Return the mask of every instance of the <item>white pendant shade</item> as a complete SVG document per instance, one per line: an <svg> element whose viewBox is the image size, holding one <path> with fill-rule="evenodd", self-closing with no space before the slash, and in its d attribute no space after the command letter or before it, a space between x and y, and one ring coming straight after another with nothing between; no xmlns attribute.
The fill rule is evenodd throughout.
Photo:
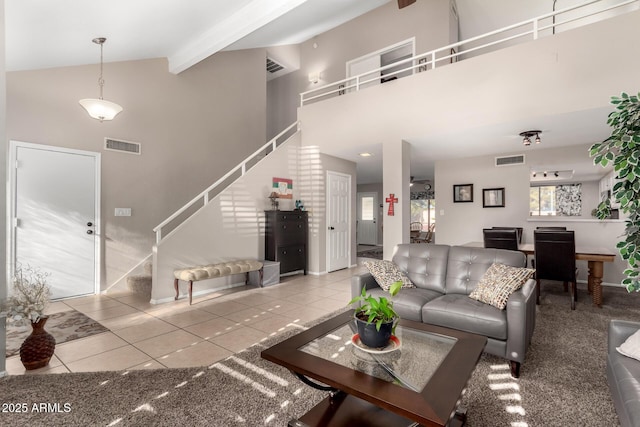
<svg viewBox="0 0 640 427"><path fill-rule="evenodd" d="M101 121L107 120L111 120L119 113L124 109L121 106L115 103L101 99L83 99L78 102L86 110L91 117L97 119Z"/></svg>

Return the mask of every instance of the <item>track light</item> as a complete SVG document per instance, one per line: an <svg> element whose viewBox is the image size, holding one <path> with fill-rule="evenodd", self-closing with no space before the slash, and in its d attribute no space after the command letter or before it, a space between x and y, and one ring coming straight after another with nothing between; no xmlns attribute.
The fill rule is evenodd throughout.
<svg viewBox="0 0 640 427"><path fill-rule="evenodd" d="M559 177L559 173L557 172L558 171L554 172L554 175L556 178Z"/></svg>
<svg viewBox="0 0 640 427"><path fill-rule="evenodd" d="M547 174L546 170L543 174L543 175L546 179L547 176Z"/></svg>
<svg viewBox="0 0 640 427"><path fill-rule="evenodd" d="M539 144L541 141L539 134L543 132L539 130L529 130L531 131L527 131L521 132L519 135L524 138L523 139L523 145L528 146L532 145L531 144L531 139L534 135L535 136L535 140L534 140L536 144Z"/></svg>

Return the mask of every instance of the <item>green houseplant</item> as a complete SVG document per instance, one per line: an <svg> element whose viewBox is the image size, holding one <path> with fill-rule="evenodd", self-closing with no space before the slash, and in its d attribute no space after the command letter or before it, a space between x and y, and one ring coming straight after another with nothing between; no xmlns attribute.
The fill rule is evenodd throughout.
<svg viewBox="0 0 640 427"><path fill-rule="evenodd" d="M623 92L619 97L613 96L610 102L615 106L615 110L609 114L607 122L612 128L611 134L604 142L593 144L590 150L590 155L596 165L606 166L612 164L616 175L611 197L602 201L596 211L596 217L600 219L608 218L611 213L611 199L619 203L621 211L628 215L622 240L616 245L622 258L627 261L629 267L624 270L625 279L621 282L629 292L640 291L640 94L631 96Z"/></svg>
<svg viewBox="0 0 640 427"><path fill-rule="evenodd" d="M359 337L362 343L367 346L373 348L377 348L384 347L388 344L392 334L395 333L395 328L399 319L398 315L393 308L393 302L385 297L380 297L376 298L371 295L367 295L366 288L363 287L361 294L350 301L349 305L358 302L362 303L360 307L356 309L354 316L357 324ZM395 281L388 290L391 297L395 296L400 290L403 284L403 281Z"/></svg>

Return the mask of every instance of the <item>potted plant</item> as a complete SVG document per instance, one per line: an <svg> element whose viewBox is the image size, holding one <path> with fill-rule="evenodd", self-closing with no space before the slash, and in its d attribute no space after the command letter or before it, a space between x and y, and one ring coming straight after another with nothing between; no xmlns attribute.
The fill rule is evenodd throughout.
<svg viewBox="0 0 640 427"><path fill-rule="evenodd" d="M20 323L31 322L32 331L22 344L20 350L20 359L27 370L40 368L47 365L55 350L55 338L43 329L48 317L44 313L50 299L50 288L47 282L48 273L44 273L37 269L29 266L24 268L18 267L12 281L12 292L7 301L7 315L10 322Z"/></svg>
<svg viewBox="0 0 640 427"><path fill-rule="evenodd" d="M616 175L611 197L615 202L619 203L621 211L628 215L623 238L616 246L624 260L628 261L628 267L623 273L626 277L622 282L629 292L634 291L640 291L640 93L638 96L622 93L620 97L613 96L611 102L617 109L609 114L607 122L612 128L611 134L604 142L593 144L590 149L590 155L596 165L606 166L612 164ZM599 204L596 213L597 218L602 219L610 218L611 212L611 199L607 198Z"/></svg>
<svg viewBox="0 0 640 427"><path fill-rule="evenodd" d="M391 337L395 332L395 328L399 319L398 315L394 310L392 301L384 297L376 298L366 293L366 288L363 287L361 295L354 298L349 302L349 305L358 302L362 303L360 307L356 309L354 316L357 326L359 336L362 343L368 347L375 348L381 348L387 346ZM402 286L402 281L398 281L393 283L389 289L390 296L393 297L399 292Z"/></svg>

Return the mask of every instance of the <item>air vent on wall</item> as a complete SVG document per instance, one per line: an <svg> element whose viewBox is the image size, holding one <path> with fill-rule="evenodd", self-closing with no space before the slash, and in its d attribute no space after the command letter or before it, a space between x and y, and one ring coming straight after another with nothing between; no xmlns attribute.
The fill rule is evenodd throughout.
<svg viewBox="0 0 640 427"><path fill-rule="evenodd" d="M105 138L105 150L116 151L132 154L141 154L141 144L139 143L127 141L111 139L112 138Z"/></svg>
<svg viewBox="0 0 640 427"><path fill-rule="evenodd" d="M495 157L495 166L501 166L520 165L525 163L525 156L523 155L515 155L511 156Z"/></svg>
<svg viewBox="0 0 640 427"><path fill-rule="evenodd" d="M266 58L266 70L271 73L275 73L285 68L284 66L270 58Z"/></svg>

